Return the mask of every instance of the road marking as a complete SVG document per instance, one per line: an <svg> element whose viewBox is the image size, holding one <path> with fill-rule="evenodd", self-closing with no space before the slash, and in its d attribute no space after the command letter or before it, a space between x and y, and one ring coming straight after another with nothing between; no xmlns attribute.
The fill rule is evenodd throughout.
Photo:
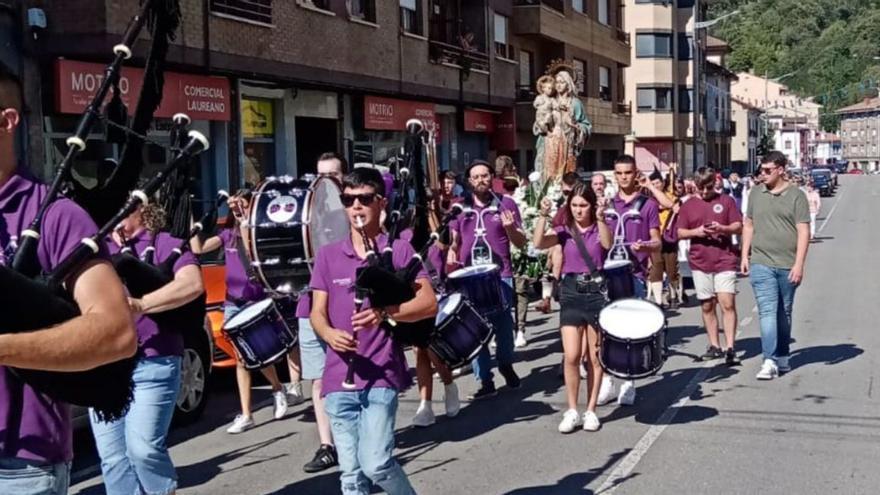
<svg viewBox="0 0 880 495"><path fill-rule="evenodd" d="M846 192L845 188L835 203L828 215L825 219L820 227L817 231L817 233L821 233L832 217L836 210L839 204L841 203Z"/></svg>
<svg viewBox="0 0 880 495"><path fill-rule="evenodd" d="M702 381L706 378L710 371L717 363L716 361L707 361L701 368L684 389L673 404L669 406L653 426L643 435L626 457L624 457L598 489L596 494L611 494L627 479L642 458L676 416L683 406L689 402L691 396Z"/></svg>

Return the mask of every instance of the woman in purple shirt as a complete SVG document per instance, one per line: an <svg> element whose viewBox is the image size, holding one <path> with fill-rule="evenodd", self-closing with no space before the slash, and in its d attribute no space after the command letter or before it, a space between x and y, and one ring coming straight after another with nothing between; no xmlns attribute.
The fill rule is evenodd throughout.
<svg viewBox="0 0 880 495"><path fill-rule="evenodd" d="M262 286L250 275L244 264L248 262L244 249L244 232L241 226L249 207L249 198L246 194L238 193L227 200L234 219L233 223L218 234L203 241L196 237L190 241L192 251L196 254L208 253L221 248L225 248L225 267L226 299L224 307L224 323L237 314L247 304L262 300L267 297ZM255 426L251 409L251 374L238 359L236 369L236 380L239 392L241 412L227 429L229 434L238 434ZM272 387L274 404L273 415L275 419L282 419L288 410L287 396L273 364L260 370ZM299 383L295 376L298 372L299 364L295 362L298 355L295 349L290 354L292 382ZM291 394L297 397L302 397L301 387L298 394Z"/></svg>
<svg viewBox="0 0 880 495"><path fill-rule="evenodd" d="M180 385L181 359L183 352L183 332L197 329L173 328L167 321L156 319L152 315L178 308L194 300L204 291L200 269L194 254L186 252L173 264L174 279L162 287L139 298L128 298L129 306L134 317L141 356L134 371L134 398L124 418L108 423L100 422L92 413L91 422L101 463L107 495L141 493L173 493L177 484L177 476L166 445L166 438L173 414ZM157 231L164 226L165 213L153 205L146 205L129 216L105 244L112 255L129 246L133 255L146 259L151 249L153 262L159 264L169 257L182 241Z"/></svg>
<svg viewBox="0 0 880 495"><path fill-rule="evenodd" d="M586 431L597 431L601 423L595 413L603 372L598 360L599 335L596 326L599 312L605 304L605 297L599 285L592 280L593 270L601 270L605 252L612 246L612 234L604 219L604 205L598 205L597 197L590 186L578 183L573 189L564 206L566 222L545 233L545 229L550 217L551 201L546 198L541 202L540 214L533 236L533 243L539 249L548 249L556 245L561 245L563 255L560 300L561 309L560 320L564 357L564 375L569 409L565 412L559 427L561 433L571 433L581 424ZM577 411L583 336L585 329L587 334L587 353L588 397L587 410L581 417ZM591 263L588 263L575 236L579 236Z"/></svg>

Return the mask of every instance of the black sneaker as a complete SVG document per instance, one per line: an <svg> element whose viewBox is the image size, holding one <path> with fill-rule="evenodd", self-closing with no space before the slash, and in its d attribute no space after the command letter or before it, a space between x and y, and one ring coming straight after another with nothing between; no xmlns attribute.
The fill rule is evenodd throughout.
<svg viewBox="0 0 880 495"><path fill-rule="evenodd" d="M480 388L474 393L470 396L470 400L478 400L490 397L495 396L497 392L493 382L489 381L481 384Z"/></svg>
<svg viewBox="0 0 880 495"><path fill-rule="evenodd" d="M335 447L331 445L321 445L315 454L314 458L309 462L304 465L303 470L307 473L316 473L333 467L338 465L338 459Z"/></svg>
<svg viewBox="0 0 880 495"><path fill-rule="evenodd" d="M725 356L724 352L719 348L712 345L708 346L706 352L699 358L703 361L707 361L721 358Z"/></svg>
<svg viewBox="0 0 880 495"><path fill-rule="evenodd" d="M498 369L501 374L504 378L508 387L512 389L516 389L520 387L521 383L520 379L516 373L512 365L501 365Z"/></svg>
<svg viewBox="0 0 880 495"><path fill-rule="evenodd" d="M669 306L669 309L675 311L679 310L680 308L679 303L677 299L673 298L671 302L670 300Z"/></svg>
<svg viewBox="0 0 880 495"><path fill-rule="evenodd" d="M740 362L736 355L734 348L728 348L725 352L725 361L728 366L735 366L740 364Z"/></svg>

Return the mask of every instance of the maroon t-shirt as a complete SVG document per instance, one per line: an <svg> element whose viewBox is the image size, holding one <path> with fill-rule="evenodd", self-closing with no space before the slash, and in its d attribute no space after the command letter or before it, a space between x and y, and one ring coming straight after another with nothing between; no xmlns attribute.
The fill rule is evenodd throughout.
<svg viewBox="0 0 880 495"><path fill-rule="evenodd" d="M739 250L732 244L732 235L722 234L715 234L701 238L691 238L688 260L692 269L707 273L718 273L726 271L737 271L739 263ZM728 195L720 194L708 202L696 195L682 205L679 215L677 228L682 229L694 229L712 222L717 222L722 225L730 225L737 222L742 222L742 216L733 198Z"/></svg>

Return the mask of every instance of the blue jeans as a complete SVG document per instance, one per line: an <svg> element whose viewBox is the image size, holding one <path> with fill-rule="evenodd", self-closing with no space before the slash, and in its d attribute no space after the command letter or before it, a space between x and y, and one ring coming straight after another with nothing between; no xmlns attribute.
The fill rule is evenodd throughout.
<svg viewBox="0 0 880 495"><path fill-rule="evenodd" d="M70 467L69 463L64 463L45 465L22 459L14 458L0 458L0 493L4 494L27 495L64 495L68 493Z"/></svg>
<svg viewBox="0 0 880 495"><path fill-rule="evenodd" d="M750 271L750 279L758 309L761 331L762 351L764 359L775 360L780 357L788 357L790 353L791 321L793 302L797 286L792 284L788 279L790 270L770 267L765 265L753 264Z"/></svg>
<svg viewBox="0 0 880 495"><path fill-rule="evenodd" d="M134 371L135 390L130 409L124 418L108 423L97 422L94 414L90 415L91 423L101 461L101 467L107 495L130 495L144 493L148 495L163 495L176 491L177 475L167 449L166 438L172 418L180 385L181 358L176 355L140 359Z"/></svg>
<svg viewBox="0 0 880 495"><path fill-rule="evenodd" d="M514 358L514 322L510 309L486 315L489 322L493 325L496 345L496 356L499 366L507 366L512 365ZM484 346L473 362L474 374L481 383L493 381L491 356L489 346ZM503 278L504 285L503 289L509 292L505 296L509 302L514 300L513 283L513 278Z"/></svg>
<svg viewBox="0 0 880 495"><path fill-rule="evenodd" d="M370 493L370 480L390 495L409 495L415 493L405 473L393 457L394 439L394 426L398 402L398 392L389 388L371 388L366 390L328 393L325 398L325 408L330 420L332 432L338 455L341 473L340 480L343 495L366 495Z"/></svg>
<svg viewBox="0 0 880 495"><path fill-rule="evenodd" d="M634 298L641 299L645 299L647 296L647 287L645 279L633 276Z"/></svg>

